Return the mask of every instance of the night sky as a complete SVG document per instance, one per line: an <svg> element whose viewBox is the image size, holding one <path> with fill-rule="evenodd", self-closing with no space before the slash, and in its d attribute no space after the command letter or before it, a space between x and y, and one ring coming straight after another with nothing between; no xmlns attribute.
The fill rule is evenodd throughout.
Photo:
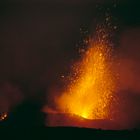
<svg viewBox="0 0 140 140"><path fill-rule="evenodd" d="M0 89L1 93L0 98L0 112L8 111L12 108L14 108L20 103L26 99L34 99L38 102L45 102L48 96L53 89L62 86L60 80L62 75L67 75L69 71L72 62L78 59L79 55L78 52L81 42L85 36L92 33L97 24L101 22L107 9L109 9L109 12L115 20L117 27L115 42L120 45L114 47L118 48L122 45L123 50L127 52L126 55L134 60L138 61L140 60L139 53L140 49L138 49L140 44L140 4L133 0L117 0L112 1L110 0L58 0L34 0L36 1L28 0L6 0L0 2ZM135 48L134 53L132 50ZM140 91L138 87L138 92Z"/></svg>

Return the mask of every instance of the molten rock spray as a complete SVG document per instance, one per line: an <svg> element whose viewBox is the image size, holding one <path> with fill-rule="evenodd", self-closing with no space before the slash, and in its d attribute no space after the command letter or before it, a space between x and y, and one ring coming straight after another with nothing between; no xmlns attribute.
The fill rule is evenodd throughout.
<svg viewBox="0 0 140 140"><path fill-rule="evenodd" d="M75 115L88 119L105 119L112 120L111 115L109 111L110 106L113 96L113 94L116 89L116 77L113 72L112 69L113 60L112 55L112 49L111 45L107 40L107 35L104 30L100 29L98 29L97 34L95 39L88 39L87 50L83 53L82 58L80 62L73 66L73 72L71 78L70 83L66 88L66 90L62 93L60 97L56 98L56 103L58 108L61 112Z"/></svg>

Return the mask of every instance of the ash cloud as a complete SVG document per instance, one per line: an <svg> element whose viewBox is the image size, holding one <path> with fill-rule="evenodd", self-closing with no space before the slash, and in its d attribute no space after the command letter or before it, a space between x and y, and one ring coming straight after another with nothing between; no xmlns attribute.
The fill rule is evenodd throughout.
<svg viewBox="0 0 140 140"><path fill-rule="evenodd" d="M140 102L140 54L139 56L140 48L140 39L139 41L140 35L140 28L132 28L134 29L130 29L123 32L120 37L120 45L117 51L117 58L115 64L116 65L115 69L115 73L118 73L119 77L118 84L118 90L116 94L116 104L115 102L113 103L115 115L116 122L117 121L122 124L123 128L127 129L128 128L133 128L137 127L140 128L140 112L139 114L140 108L139 110Z"/></svg>
<svg viewBox="0 0 140 140"><path fill-rule="evenodd" d="M17 85L15 85L9 82L4 82L6 83L2 83L0 86L0 112L8 112L17 105L22 102L24 98L23 94Z"/></svg>
<svg viewBox="0 0 140 140"><path fill-rule="evenodd" d="M140 39L139 41L140 35L140 28L136 28L124 32L121 37L120 42L120 46L118 50L119 55L118 59L118 63L120 63L118 71L120 76L120 80L121 88L126 89L131 89L131 90L136 92L140 92L140 73L139 75L140 69L140 54L139 56L140 48Z"/></svg>

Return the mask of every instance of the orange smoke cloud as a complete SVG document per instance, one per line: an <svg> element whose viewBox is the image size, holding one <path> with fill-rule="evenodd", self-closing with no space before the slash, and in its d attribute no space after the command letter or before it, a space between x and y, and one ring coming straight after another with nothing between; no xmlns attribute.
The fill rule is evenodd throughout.
<svg viewBox="0 0 140 140"><path fill-rule="evenodd" d="M118 90L115 96L116 96L117 102L115 102L111 105L114 106L111 108L115 108L114 118L118 123L123 124L123 125L125 129L139 127L140 125L140 115L139 111L140 101L140 64L139 62L140 58L139 53L140 49L139 47L140 41L139 39L140 35L140 31L137 27L136 29L131 29L126 31L121 34L120 39L120 45L117 50L117 57L115 61L114 62L114 72L119 74L118 85Z"/></svg>

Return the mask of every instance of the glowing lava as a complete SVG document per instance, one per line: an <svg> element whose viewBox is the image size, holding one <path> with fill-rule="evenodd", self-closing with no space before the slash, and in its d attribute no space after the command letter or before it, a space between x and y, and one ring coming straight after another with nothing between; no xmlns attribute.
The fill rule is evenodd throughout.
<svg viewBox="0 0 140 140"><path fill-rule="evenodd" d="M88 44L89 48L85 52L80 63L76 64L74 67L74 72L71 78L71 83L69 84L64 92L61 96L56 99L56 102L58 107L61 111L61 112L73 114L80 116L87 119L111 119L109 115L109 107L111 100L113 97L113 93L115 89L115 81L113 73L111 69L112 67L112 50L110 46L108 46L108 43L102 38L104 38L102 35L101 37L95 41L91 39Z"/></svg>
<svg viewBox="0 0 140 140"><path fill-rule="evenodd" d="M0 116L0 121L2 121L6 119L7 117L7 113L1 113Z"/></svg>

